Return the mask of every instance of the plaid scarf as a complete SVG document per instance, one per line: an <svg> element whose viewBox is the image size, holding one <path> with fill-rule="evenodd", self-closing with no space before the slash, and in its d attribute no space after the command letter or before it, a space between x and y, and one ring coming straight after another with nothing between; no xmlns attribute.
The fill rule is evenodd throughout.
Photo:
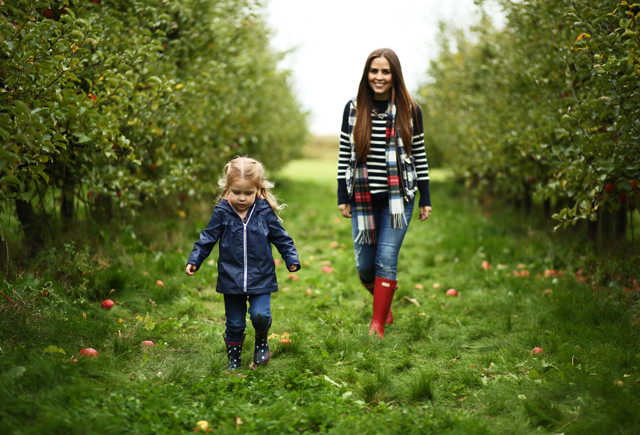
<svg viewBox="0 0 640 435"><path fill-rule="evenodd" d="M393 103L389 114L387 115L385 152L387 168L388 194L392 228L402 228L406 220L404 213L404 205L396 149L396 132L395 127L396 107ZM368 179L366 160L356 165L353 176L354 180L353 191L355 206L353 213L358 225L358 234L354 241L363 244L376 244L375 229L372 207L372 203ZM354 148L354 131L356 115L355 104L351 104L349 120L349 134L353 151Z"/></svg>

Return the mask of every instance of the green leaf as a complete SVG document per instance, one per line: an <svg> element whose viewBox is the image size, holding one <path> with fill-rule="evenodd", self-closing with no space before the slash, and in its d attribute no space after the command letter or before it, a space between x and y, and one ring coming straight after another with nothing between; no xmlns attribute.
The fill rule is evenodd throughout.
<svg viewBox="0 0 640 435"><path fill-rule="evenodd" d="M60 353L64 355L66 355L66 352L62 349L52 345L48 347L42 352L47 353Z"/></svg>
<svg viewBox="0 0 640 435"><path fill-rule="evenodd" d="M14 175L10 174L0 178L0 185L10 183L18 185L20 184L20 180Z"/></svg>

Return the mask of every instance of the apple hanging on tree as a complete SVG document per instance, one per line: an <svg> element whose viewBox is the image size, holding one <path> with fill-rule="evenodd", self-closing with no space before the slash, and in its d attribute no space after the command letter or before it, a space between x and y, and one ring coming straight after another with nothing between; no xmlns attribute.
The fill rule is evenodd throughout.
<svg viewBox="0 0 640 435"><path fill-rule="evenodd" d="M615 185L610 183L606 183L604 187L604 192L608 194L613 194L615 191Z"/></svg>

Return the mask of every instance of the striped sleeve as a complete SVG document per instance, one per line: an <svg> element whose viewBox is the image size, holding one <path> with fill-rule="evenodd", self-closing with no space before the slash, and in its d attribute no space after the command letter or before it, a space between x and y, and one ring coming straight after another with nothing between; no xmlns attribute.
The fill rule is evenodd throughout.
<svg viewBox="0 0 640 435"><path fill-rule="evenodd" d="M418 189L420 193L419 207L431 206L429 183L428 161L427 160L424 142L424 131L422 111L418 104L417 109L418 122L417 123L419 128L413 133L418 133L413 136L411 154L415 160L416 171L418 179Z"/></svg>
<svg viewBox="0 0 640 435"><path fill-rule="evenodd" d="M339 142L339 152L337 173L338 187L337 191L338 201L338 205L342 204L346 204L350 202L349 196L347 191L345 177L345 173L348 166L351 154L349 137L348 134L348 128L350 103L349 101L346 105L344 110Z"/></svg>

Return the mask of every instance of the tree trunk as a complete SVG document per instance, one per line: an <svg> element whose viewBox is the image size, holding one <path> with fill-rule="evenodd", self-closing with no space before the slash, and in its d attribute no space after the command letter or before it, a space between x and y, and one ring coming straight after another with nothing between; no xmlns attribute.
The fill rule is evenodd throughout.
<svg viewBox="0 0 640 435"><path fill-rule="evenodd" d="M16 199L15 202L17 217L21 224L25 239L24 240L24 258L29 259L35 257L40 250L44 247L44 241L43 222L42 217L36 214L31 203L21 200Z"/></svg>
<svg viewBox="0 0 640 435"><path fill-rule="evenodd" d="M74 200L73 191L72 187L67 185L63 185L61 195L60 215L62 227L62 231L66 232L73 228L74 206Z"/></svg>
<svg viewBox="0 0 640 435"><path fill-rule="evenodd" d="M531 214L533 202L532 197L531 187L529 183L525 183L524 187L523 204L523 211L525 215L526 216L530 216Z"/></svg>

